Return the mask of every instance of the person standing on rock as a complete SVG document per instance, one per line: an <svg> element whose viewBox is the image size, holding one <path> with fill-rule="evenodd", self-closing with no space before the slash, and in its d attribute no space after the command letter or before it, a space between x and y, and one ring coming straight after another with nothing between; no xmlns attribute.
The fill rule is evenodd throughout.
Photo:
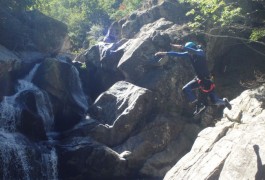
<svg viewBox="0 0 265 180"><path fill-rule="evenodd" d="M185 85L182 90L184 93L186 97L191 104L196 104L196 109L193 115L197 115L204 110L206 109L205 101L209 96L211 101L214 105L221 105L226 107L230 110L232 109L231 105L227 99L227 98L220 99L216 94L214 91L215 87L215 85L212 80L210 76L210 73L208 69L206 60L205 53L202 49L193 42L188 42L183 46L184 45L175 44L171 44L171 46L180 49L184 51L182 52L177 52L173 51L167 52L158 52L154 55L157 56L166 56L183 57L187 57L190 61L192 65L197 76L192 80ZM195 89L200 89L203 98L199 98L199 101L198 99L193 91Z"/></svg>

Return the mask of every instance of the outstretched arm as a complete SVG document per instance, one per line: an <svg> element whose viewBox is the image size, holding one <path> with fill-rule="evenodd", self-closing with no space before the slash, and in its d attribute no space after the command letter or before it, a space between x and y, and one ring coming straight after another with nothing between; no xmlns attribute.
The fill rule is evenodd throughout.
<svg viewBox="0 0 265 180"><path fill-rule="evenodd" d="M158 52L154 55L157 56L166 56L164 55L179 57L183 57L188 56L188 52L177 52L171 51L169 52Z"/></svg>
<svg viewBox="0 0 265 180"><path fill-rule="evenodd" d="M184 57L188 56L189 52L191 54L195 54L201 56L205 56L205 54L203 50L201 49L196 49L177 44L171 44L173 43L169 44L173 47L177 48L178 49L184 50L186 52L177 52L173 51L167 52L158 52L154 55L157 56L166 56L164 55L179 57Z"/></svg>
<svg viewBox="0 0 265 180"><path fill-rule="evenodd" d="M177 52L172 51L165 53L170 56L181 57L187 57L188 56L188 52Z"/></svg>
<svg viewBox="0 0 265 180"><path fill-rule="evenodd" d="M166 52L159 52L155 53L155 56L164 56L168 53Z"/></svg>
<svg viewBox="0 0 265 180"><path fill-rule="evenodd" d="M183 54L183 53L177 52L171 51L169 52L158 52L154 55L157 56L163 56L167 55L174 56L182 56ZM181 45L177 44L171 44L173 43L169 44L173 47L177 48L178 49L182 49L185 48ZM185 54L186 54L185 52L184 55Z"/></svg>
<svg viewBox="0 0 265 180"><path fill-rule="evenodd" d="M204 56L205 54L203 50L201 49L196 49L188 47L184 47L183 49L188 52L192 54L195 54L199 56Z"/></svg>
<svg viewBox="0 0 265 180"><path fill-rule="evenodd" d="M176 48L189 52L187 53L195 54L200 56L204 56L205 54L203 50L201 49L196 49L188 47L182 46L184 45L175 44L171 44L172 47L176 47Z"/></svg>

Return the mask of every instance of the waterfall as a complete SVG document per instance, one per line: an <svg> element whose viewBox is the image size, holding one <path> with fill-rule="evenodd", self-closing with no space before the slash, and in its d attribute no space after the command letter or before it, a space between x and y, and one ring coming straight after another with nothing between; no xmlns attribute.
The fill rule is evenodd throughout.
<svg viewBox="0 0 265 180"><path fill-rule="evenodd" d="M45 166L41 167L43 168L42 171L44 178L46 175L46 179L51 180L49 179L54 180L58 179L57 168L58 162L57 162L58 160L55 148L51 148L50 153L45 154L47 153L42 154L42 161L43 161Z"/></svg>
<svg viewBox="0 0 265 180"><path fill-rule="evenodd" d="M3 100L0 105L0 125L1 129L5 130L9 132L15 132L16 128L16 121L17 117L20 117L21 109L13 105L15 104L13 103L15 98L14 96L9 96L11 97L4 97Z"/></svg>
<svg viewBox="0 0 265 180"><path fill-rule="evenodd" d="M25 80L19 80L19 85L15 88L17 89L17 93L12 96L7 96L3 97L3 100L0 105L0 127L10 132L14 132L16 129L16 124L17 118L21 117L20 116L21 110L17 105L15 101L19 94L24 91L29 89L33 89L36 88L30 81L31 81L34 74L39 66L39 64L32 69L32 70L25 78Z"/></svg>
<svg viewBox="0 0 265 180"><path fill-rule="evenodd" d="M41 64L36 64L26 77L23 79L29 82L31 82L33 77L35 74L40 65Z"/></svg>
<svg viewBox="0 0 265 180"><path fill-rule="evenodd" d="M20 118L22 110L20 106L17 101L17 98L25 91L30 91L34 94L36 105L38 115L42 118L44 126L48 139L51 139L49 135L53 128L54 120L52 109L52 106L47 93L41 90L31 82L34 75L40 64L37 64L29 73L29 74L22 79L18 80L18 83L16 87L16 93L11 96L5 96L0 104L0 137L5 139L4 141L0 141L0 157L3 174L1 179L33 179L30 177L34 168L32 164L30 164L30 157L26 150L27 144L23 144L23 142L18 143L16 139L17 130L16 126ZM48 179L58 179L57 172L57 156L55 148L51 148L51 150L45 152L41 152L41 156L42 166L45 166L45 168L41 168L41 174Z"/></svg>
<svg viewBox="0 0 265 180"><path fill-rule="evenodd" d="M71 88L72 95L74 99L78 104L81 107L85 110L89 109L88 108L88 104L85 94L84 94L81 81L79 77L79 73L77 69L75 68L77 67L71 66L71 69L73 73L73 77L71 79L72 86L71 84L72 90Z"/></svg>
<svg viewBox="0 0 265 180"><path fill-rule="evenodd" d="M47 93L45 92L38 91L36 94L37 98L38 99L36 103L37 103L37 107L38 113L42 118L44 121L45 119L45 127L46 133L52 130L54 121L54 117L52 111L52 105L50 101Z"/></svg>
<svg viewBox="0 0 265 180"><path fill-rule="evenodd" d="M17 97L23 92L27 90L30 90L34 92L34 95L36 99L36 104L38 113L41 117L44 122L46 132L50 131L52 130L53 120L54 119L52 111L52 106L48 96L46 92L41 91L38 87L34 85L31 81L36 71L39 66L39 64L37 64L24 79L18 80L18 84L16 88L17 92L12 96L5 96L2 101L0 105L0 124L3 129L4 126L4 129L9 131L14 132L16 128L15 129L16 122L20 117L21 110L18 106L16 100Z"/></svg>
<svg viewBox="0 0 265 180"><path fill-rule="evenodd" d="M27 159L26 150L25 151L26 146L25 146L19 142L16 141L15 135L14 135L10 133L0 130L1 139L2 138L6 140L4 141L0 141L0 154L2 162L1 164L3 169L3 175L2 179L8 179L18 177L24 179L30 179L29 175L30 171L30 167Z"/></svg>
<svg viewBox="0 0 265 180"><path fill-rule="evenodd" d="M14 132L16 128L15 129L17 119L19 119L21 113L21 109L19 108L17 104L16 99L21 93L22 92L28 90L32 90L36 99L36 101L37 109L38 113L44 121L45 128L46 132L50 131L52 130L53 120L54 119L52 111L52 106L48 96L47 93L40 90L33 84L32 83L25 80L19 80L18 83L17 89L17 93L12 96L5 96L0 104L0 120L1 118L0 125L1 127L9 131Z"/></svg>

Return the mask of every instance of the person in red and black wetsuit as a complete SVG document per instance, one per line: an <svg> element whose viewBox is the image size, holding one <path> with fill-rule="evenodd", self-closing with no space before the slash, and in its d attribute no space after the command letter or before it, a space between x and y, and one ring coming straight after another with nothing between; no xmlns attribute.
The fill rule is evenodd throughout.
<svg viewBox="0 0 265 180"><path fill-rule="evenodd" d="M200 88L201 92L205 95L209 96L212 103L216 105L222 105L226 107L230 110L232 109L231 105L226 98L221 99L217 96L215 92L214 93L215 86L211 79L209 70L208 69L206 59L205 52L200 48L193 42L188 42L184 45L172 44L170 45L179 49L183 50L183 52L177 52L173 51L167 52L158 52L154 55L157 56L166 56L164 55L179 57L187 57L190 61L192 65L197 76L192 80L185 85L182 89L188 100L192 103L196 103L196 110L193 115L196 115L203 111L206 108L204 102L200 100L198 101L196 96L193 90L196 89Z"/></svg>

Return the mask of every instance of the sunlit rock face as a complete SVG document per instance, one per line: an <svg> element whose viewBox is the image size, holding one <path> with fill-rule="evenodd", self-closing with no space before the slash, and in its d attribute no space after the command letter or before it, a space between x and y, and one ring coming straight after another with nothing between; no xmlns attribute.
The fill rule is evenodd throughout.
<svg viewBox="0 0 265 180"><path fill-rule="evenodd" d="M0 178L5 179L161 179L248 179L262 179L263 173L264 146L261 138L264 133L264 87L257 88L264 80L264 58L235 40L220 39L216 36L210 38L200 34L194 34L187 26L186 7L174 0L162 1L151 1L149 9L136 12L121 20L112 24L104 41L86 50L71 61L70 57L55 56L54 52L61 48L61 41L65 33L64 24L47 31L48 26L42 29L36 28L41 35L49 35L43 42L42 36L36 39L35 35L25 44L20 44L22 37L18 37L19 48L12 51L0 46L0 81L3 85L0 91L2 99L0 103L0 161ZM189 59L172 57L160 58L153 56L156 52L173 50L169 43L183 44L188 41L202 43L207 55L207 61L211 70L215 72L216 92L221 96L227 95L232 101L232 111L211 105L198 117L193 119L194 106L189 105L182 92L182 87L195 76ZM27 32L32 32L16 18L17 27L25 27ZM37 21L44 16L33 11ZM263 47L256 44L256 50L261 51ZM223 35L228 32L218 32L214 35ZM5 47L10 48L10 41L6 42ZM247 86L252 89L241 93ZM43 21L33 23L34 27ZM16 33L13 28L9 33ZM49 18L45 22L50 22Z"/></svg>
<svg viewBox="0 0 265 180"><path fill-rule="evenodd" d="M65 142L73 141L76 145L63 145L59 150L59 155L62 159L60 166L65 167L59 170L63 176L66 174L71 177L77 177L77 173L81 177L93 177L124 178L128 177L132 178L136 178L140 176L157 177L161 177L168 171L175 161L181 158L188 151L192 144L194 137L198 132L200 128L193 124L186 124L187 118L183 117L176 113L171 112L159 113L157 107L157 103L152 96L152 92L148 90L124 81L119 81L113 85L110 89L101 94L88 111L92 117L88 117L77 125L71 131L65 132L62 136ZM88 164L92 159L96 158L98 163L104 160L104 164L99 163L94 169L89 168L85 165L81 168L82 163ZM70 167L66 161L69 161L75 158L79 165L74 164L73 167L80 166L76 171L70 171L64 172ZM105 146L104 150L97 146L92 145L97 142ZM106 169L100 176L96 173L101 170L95 169L95 168ZM92 138L88 141L82 141L88 137ZM87 152L89 155L84 157L82 154ZM159 164L163 164L163 168L161 169ZM191 132L191 133L182 132L185 130ZM106 167L107 163L112 167ZM108 174L111 169L112 175ZM112 151L116 153L107 153Z"/></svg>
<svg viewBox="0 0 265 180"><path fill-rule="evenodd" d="M99 121L102 125L95 128L92 133L93 133L92 137L98 141L112 147L118 145L126 140L133 132L138 127L143 127L147 122L149 116L151 115L152 105L155 106L153 99L152 94L149 90L139 87L124 81L119 81L112 86L109 90L100 95L93 105L91 106L90 113L93 117Z"/></svg>
<svg viewBox="0 0 265 180"><path fill-rule="evenodd" d="M264 152L265 147L263 135L265 132L265 116L264 109L265 89L263 85L259 88L245 91L239 96L231 102L233 107L231 111L225 109L224 114L224 118L213 127L207 128L200 132L190 152L181 159L165 176L164 180L173 179L246 179L260 179L264 178L264 168L263 161L265 157L263 152Z"/></svg>
<svg viewBox="0 0 265 180"><path fill-rule="evenodd" d="M114 168L111 177L136 178L142 177L153 178L163 178L170 169L190 150L194 141L201 130L208 126L214 126L216 122L220 120L223 114L223 107L209 106L199 119L201 123L195 124L195 118L190 118L194 109L187 102L181 91L182 87L194 77L193 70L187 59L169 57L161 63L153 55L158 51L171 51L170 43L178 43L183 44L187 41L200 42L202 37L191 33L185 24L183 16L185 8L165 2L146 11L134 13L126 19L113 23L109 30L109 39L85 51L75 60L87 63L84 71L89 72L88 79L95 84L98 88L93 93L94 102L88 112L88 116L71 130L63 134L64 140L73 137L90 137L118 153L120 158L126 160L126 166L118 174ZM213 38L208 40L212 48L207 47L208 62L211 69L218 71L220 61L215 61L215 57L224 52L225 41ZM227 94L232 91L239 93L243 88L237 83L237 91L224 85L216 89L219 95ZM229 121L223 128L216 130L213 141L227 133L233 123ZM83 177L95 176L95 170L90 170L89 174L85 169L83 173L70 172L69 176L74 177L78 174ZM71 158L78 157L79 145L75 145L76 151L71 152ZM217 84L232 79L220 81L220 74L217 74ZM220 173L216 169L211 177L215 178ZM245 72L248 66L244 65L238 72ZM112 162L115 167L120 165L119 161ZM67 153L68 149L63 149L62 153ZM222 162L218 163L218 167L223 166ZM229 147L223 154L228 154ZM86 78L82 77L82 81L86 82ZM174 13L170 9L174 6ZM235 93L228 97L235 97ZM234 52L240 56L236 49ZM233 54L228 58L233 59ZM60 172L64 174L64 168ZM91 77L96 81L91 81ZM189 172L192 174L197 172Z"/></svg>

